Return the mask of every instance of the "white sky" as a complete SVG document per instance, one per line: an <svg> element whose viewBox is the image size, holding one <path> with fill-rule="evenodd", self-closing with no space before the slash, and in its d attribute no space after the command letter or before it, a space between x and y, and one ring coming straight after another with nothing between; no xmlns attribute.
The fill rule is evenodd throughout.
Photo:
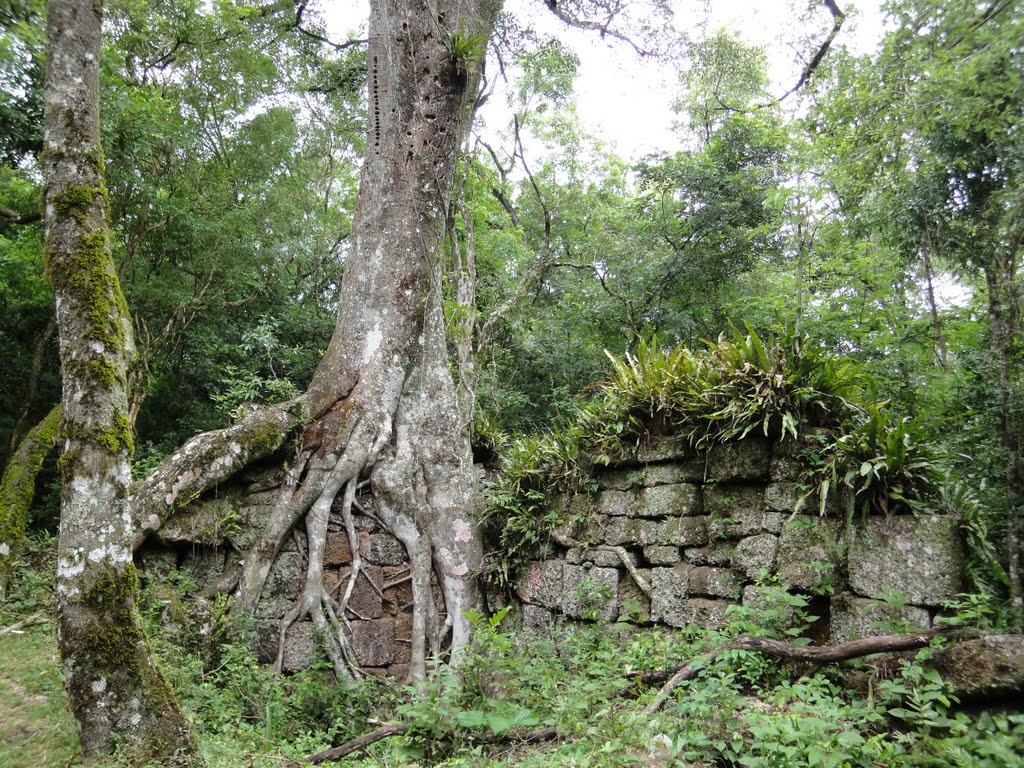
<svg viewBox="0 0 1024 768"><path fill-rule="evenodd" d="M591 133L612 142L622 156L632 160L658 149L673 149L678 143L671 131L673 116L670 105L677 92L675 72L663 64L641 59L626 44L601 40L596 34L568 29L543 7L541 0L506 0L505 9L523 18L531 18L541 32L556 34L574 49L582 61L576 88L578 112L583 123ZM795 84L810 48L797 46L798 38L809 31L818 32L816 39L822 39L831 25L831 18L823 7L810 28L796 18L814 0L671 0L675 11L675 27L689 30L692 37L699 37L701 26L712 31L725 26L743 39L766 49L775 92L780 95ZM836 42L860 53L873 50L883 33L879 0L839 0L845 8L856 7L856 14L847 19ZM361 28L365 35L365 21L369 12L368 0L327 1L323 10L331 32L339 36L351 29ZM500 113L505 99L496 95L483 115L491 130L499 129L507 117Z"/></svg>

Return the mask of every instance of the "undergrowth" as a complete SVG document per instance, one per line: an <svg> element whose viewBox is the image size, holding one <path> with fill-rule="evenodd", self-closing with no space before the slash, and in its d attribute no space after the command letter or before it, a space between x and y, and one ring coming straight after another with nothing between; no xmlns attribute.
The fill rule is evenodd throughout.
<svg viewBox="0 0 1024 768"><path fill-rule="evenodd" d="M473 638L459 681L439 667L418 687L402 689L392 681L367 679L351 687L334 683L329 670L318 665L277 679L255 656L250 627L235 627L223 620L215 605L185 612L178 601L192 596L195 585L180 577L146 585L143 612L155 651L192 718L211 768L265 767L295 764L308 754L368 732L382 721L408 725L407 734L378 743L344 761L348 766L486 766L619 768L633 765L696 768L823 766L828 768L957 766L1013 768L1024 766L1024 714L1003 712L964 713L929 663L931 647L878 675L871 660L821 669L777 662L750 651L723 652L676 692L666 707L652 716L642 714L657 687L636 685L637 674L674 668L739 634L753 634L798 641L813 620L806 599L768 583L759 586L758 601L729 608L723 630L637 628L627 623L554 626L547 638L522 635L512 612L472 616ZM0 637L6 662L0 678L0 723L11 746L0 745L0 758L11 767L80 765L50 628L32 627L23 634ZM47 560L53 542L35 542L3 614L5 623L36 609L46 610ZM986 619L977 600L962 599L950 623L970 626ZM100 768L140 768L126 755L96 764ZM547 726L557 738L528 744L523 735Z"/></svg>

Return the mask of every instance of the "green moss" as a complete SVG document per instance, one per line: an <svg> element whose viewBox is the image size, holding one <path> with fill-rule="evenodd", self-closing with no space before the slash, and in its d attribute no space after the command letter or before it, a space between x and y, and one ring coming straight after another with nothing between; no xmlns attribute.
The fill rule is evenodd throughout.
<svg viewBox="0 0 1024 768"><path fill-rule="evenodd" d="M61 409L58 405L26 435L15 455L11 458L0 482L0 541L10 548L8 556L0 555L0 594L4 590L18 546L23 539L28 521L28 513L34 498L36 477L46 457L53 448L58 438L61 419Z"/></svg>
<svg viewBox="0 0 1024 768"><path fill-rule="evenodd" d="M54 195L51 200L57 213L70 216L80 223L84 223L88 219L90 209L97 197L102 197L104 202L104 212L108 207L108 192L104 186L95 186L83 185L69 187ZM95 162L91 158L89 162Z"/></svg>
<svg viewBox="0 0 1024 768"><path fill-rule="evenodd" d="M124 414L119 411L115 411L113 417L114 425L108 429L98 431L94 438L96 443L113 455L125 450L130 456L134 451L134 445L130 425Z"/></svg>
<svg viewBox="0 0 1024 768"><path fill-rule="evenodd" d="M107 358L97 358L88 361L88 369L96 381L108 388L114 387L116 383L116 373L113 365Z"/></svg>
<svg viewBox="0 0 1024 768"><path fill-rule="evenodd" d="M270 454L280 446L283 440L279 425L273 420L267 419L255 425L251 434L249 442L252 454L259 456L264 456Z"/></svg>

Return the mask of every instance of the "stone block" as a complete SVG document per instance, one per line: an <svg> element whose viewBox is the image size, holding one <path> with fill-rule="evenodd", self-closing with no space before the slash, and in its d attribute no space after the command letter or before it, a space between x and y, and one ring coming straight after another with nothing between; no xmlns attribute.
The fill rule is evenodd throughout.
<svg viewBox="0 0 1024 768"><path fill-rule="evenodd" d="M565 563L559 560L534 562L527 567L517 586L517 593L525 604L541 606L548 608L559 608L563 590L563 570Z"/></svg>
<svg viewBox="0 0 1024 768"><path fill-rule="evenodd" d="M264 595L280 596L289 600L294 600L300 593L304 586L306 569L303 555L298 552L281 552L276 559L269 572L263 591Z"/></svg>
<svg viewBox="0 0 1024 768"><path fill-rule="evenodd" d="M313 624L309 621L295 622L288 630L285 641L282 659L282 671L287 672L294 672L309 667L318 651Z"/></svg>
<svg viewBox="0 0 1024 768"><path fill-rule="evenodd" d="M383 567L382 572L382 577L385 585L393 585L385 589L382 589L385 603L389 606L389 610L393 613L412 603L412 587L409 569L402 567Z"/></svg>
<svg viewBox="0 0 1024 768"><path fill-rule="evenodd" d="M619 568L624 567L620 553L607 548L595 548L590 550L588 560L596 566L604 568ZM627 550L625 554L632 564L636 565L637 559L636 554Z"/></svg>
<svg viewBox="0 0 1024 768"><path fill-rule="evenodd" d="M724 627L726 620L726 612L731 603L726 600L720 600L697 598L691 598L685 602L683 610L684 623L678 626L694 625L703 629L720 629Z"/></svg>
<svg viewBox="0 0 1024 768"><path fill-rule="evenodd" d="M525 604L522 608L522 626L524 633L537 637L544 638L550 638L554 619L552 611L542 607L534 605Z"/></svg>
<svg viewBox="0 0 1024 768"><path fill-rule="evenodd" d="M394 662L395 654L395 622L391 619L378 619L369 621L352 621L352 633L350 639L351 648L358 664L362 667L381 667L390 665Z"/></svg>
<svg viewBox="0 0 1024 768"><path fill-rule="evenodd" d="M635 496L631 493L623 491L613 490L599 492L596 499L596 510L599 514L609 516L626 516L635 500Z"/></svg>
<svg viewBox="0 0 1024 768"><path fill-rule="evenodd" d="M961 591L963 579L963 555L957 520L950 516L895 516L871 518L854 529L848 561L850 586L853 591L866 597L892 590L901 593L911 604L936 606L952 598Z"/></svg>
<svg viewBox="0 0 1024 768"><path fill-rule="evenodd" d="M641 476L637 470L633 469L615 469L601 472L597 477L598 487L601 491L611 490L624 491L629 491L635 488L639 483Z"/></svg>
<svg viewBox="0 0 1024 768"><path fill-rule="evenodd" d="M772 482L767 485L764 492L764 505L767 510L789 514L796 512L800 496L800 488L796 483L788 482Z"/></svg>
<svg viewBox="0 0 1024 768"><path fill-rule="evenodd" d="M792 515L779 512L771 511L764 511L762 521L762 528L767 532L777 535L781 533L782 528L785 523Z"/></svg>
<svg viewBox="0 0 1024 768"><path fill-rule="evenodd" d="M769 476L772 481L783 482L799 481L805 469L805 460L802 454L804 449L802 444L789 438L776 441L772 446L772 453L769 465Z"/></svg>
<svg viewBox="0 0 1024 768"><path fill-rule="evenodd" d="M646 562L652 565L674 565L680 562L681 558L679 548L675 546L661 545L644 546L643 555Z"/></svg>
<svg viewBox="0 0 1024 768"><path fill-rule="evenodd" d="M769 575L774 573L775 569L778 546L778 538L771 534L766 533L745 538L737 543L732 561L733 568L743 577L748 580L758 580L762 574Z"/></svg>
<svg viewBox="0 0 1024 768"><path fill-rule="evenodd" d="M780 582L787 586L804 590L833 592L843 588L836 581L841 571L842 547L840 539L842 526L838 520L807 515L795 517L784 525L779 538L776 562L776 574Z"/></svg>
<svg viewBox="0 0 1024 768"><path fill-rule="evenodd" d="M715 542L702 547L685 549L683 553L683 560L694 565L706 565L723 566L731 564L735 546L732 542Z"/></svg>
<svg viewBox="0 0 1024 768"><path fill-rule="evenodd" d="M678 437L658 436L643 441L636 451L635 456L637 462L641 464L658 463L681 460L693 457L695 452L686 440Z"/></svg>
<svg viewBox="0 0 1024 768"><path fill-rule="evenodd" d="M634 622L645 622L650 620L651 614L651 600L636 583L632 576L628 572L624 572L620 579L618 589L618 612L620 618ZM650 570L641 569L637 571L650 585L651 575Z"/></svg>
<svg viewBox="0 0 1024 768"><path fill-rule="evenodd" d="M366 559L370 562L378 565L395 566L405 563L408 559L405 547L396 537L386 533L372 533L369 537L366 553Z"/></svg>
<svg viewBox="0 0 1024 768"><path fill-rule="evenodd" d="M349 565L352 561L352 554L350 544L346 531L327 532L324 560L325 565L330 566Z"/></svg>
<svg viewBox="0 0 1024 768"><path fill-rule="evenodd" d="M837 644L860 638L889 634L894 631L903 632L905 627L909 629L927 629L931 626L928 610L912 605L904 605L898 608L886 602L845 594L832 597L830 605L830 643Z"/></svg>
<svg viewBox="0 0 1024 768"><path fill-rule="evenodd" d="M642 533L636 530L635 521L624 517L613 517L601 516L594 519L599 529L594 531L589 523L586 532L591 535L586 536L587 541L601 542L615 546L635 543L636 537Z"/></svg>
<svg viewBox="0 0 1024 768"><path fill-rule="evenodd" d="M708 535L711 540L735 540L763 533L763 512L740 508L736 508L731 511L716 512L708 517Z"/></svg>
<svg viewBox="0 0 1024 768"><path fill-rule="evenodd" d="M651 570L652 597L651 602L651 620L678 627L687 625L686 604L689 592L689 578L691 567L683 565L670 568L655 568Z"/></svg>
<svg viewBox="0 0 1024 768"><path fill-rule="evenodd" d="M701 514L702 509L700 488L696 485L688 483L667 484L642 489L636 502L630 511L630 516L648 518L660 518L672 516L693 516Z"/></svg>
<svg viewBox="0 0 1024 768"><path fill-rule="evenodd" d="M380 591L383 583L382 570L379 566L366 565L361 568L349 602L349 608L361 619L373 619L380 618L383 614L383 599ZM343 595L348 588L348 581L351 569L343 568L338 572L342 585L338 596Z"/></svg>
<svg viewBox="0 0 1024 768"><path fill-rule="evenodd" d="M748 438L743 440L715 446L708 451L707 476L718 482L753 481L767 479L771 454L771 446L768 440L761 438Z"/></svg>
<svg viewBox="0 0 1024 768"><path fill-rule="evenodd" d="M697 566L689 569L688 590L688 595L699 595L728 598L737 598L740 593L740 585L731 569L706 566Z"/></svg>
<svg viewBox="0 0 1024 768"><path fill-rule="evenodd" d="M618 616L618 593L619 571L614 568L606 568L567 565L563 566L563 593L560 608L565 615L574 618L611 621Z"/></svg>
<svg viewBox="0 0 1024 768"><path fill-rule="evenodd" d="M684 463L656 464L645 467L642 471L642 486L647 487L685 483L698 483L703 481L703 463L690 460Z"/></svg>

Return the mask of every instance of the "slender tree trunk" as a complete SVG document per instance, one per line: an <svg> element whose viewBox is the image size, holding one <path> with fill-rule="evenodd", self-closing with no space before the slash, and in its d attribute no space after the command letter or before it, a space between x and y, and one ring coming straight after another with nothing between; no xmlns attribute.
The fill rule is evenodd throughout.
<svg viewBox="0 0 1024 768"><path fill-rule="evenodd" d="M98 0L51 0L48 19L48 66L45 89L43 172L47 270L54 292L62 374L63 448L59 464L63 483L57 569L58 637L70 701L79 726L83 751L91 758L111 751L115 735L144 757L173 765L194 764L198 753L189 726L164 678L153 665L137 609L138 584L132 560L132 520L127 508L132 440L127 415L126 368L132 345L130 321L111 256L103 157L99 138L98 89L102 5Z"/></svg>

